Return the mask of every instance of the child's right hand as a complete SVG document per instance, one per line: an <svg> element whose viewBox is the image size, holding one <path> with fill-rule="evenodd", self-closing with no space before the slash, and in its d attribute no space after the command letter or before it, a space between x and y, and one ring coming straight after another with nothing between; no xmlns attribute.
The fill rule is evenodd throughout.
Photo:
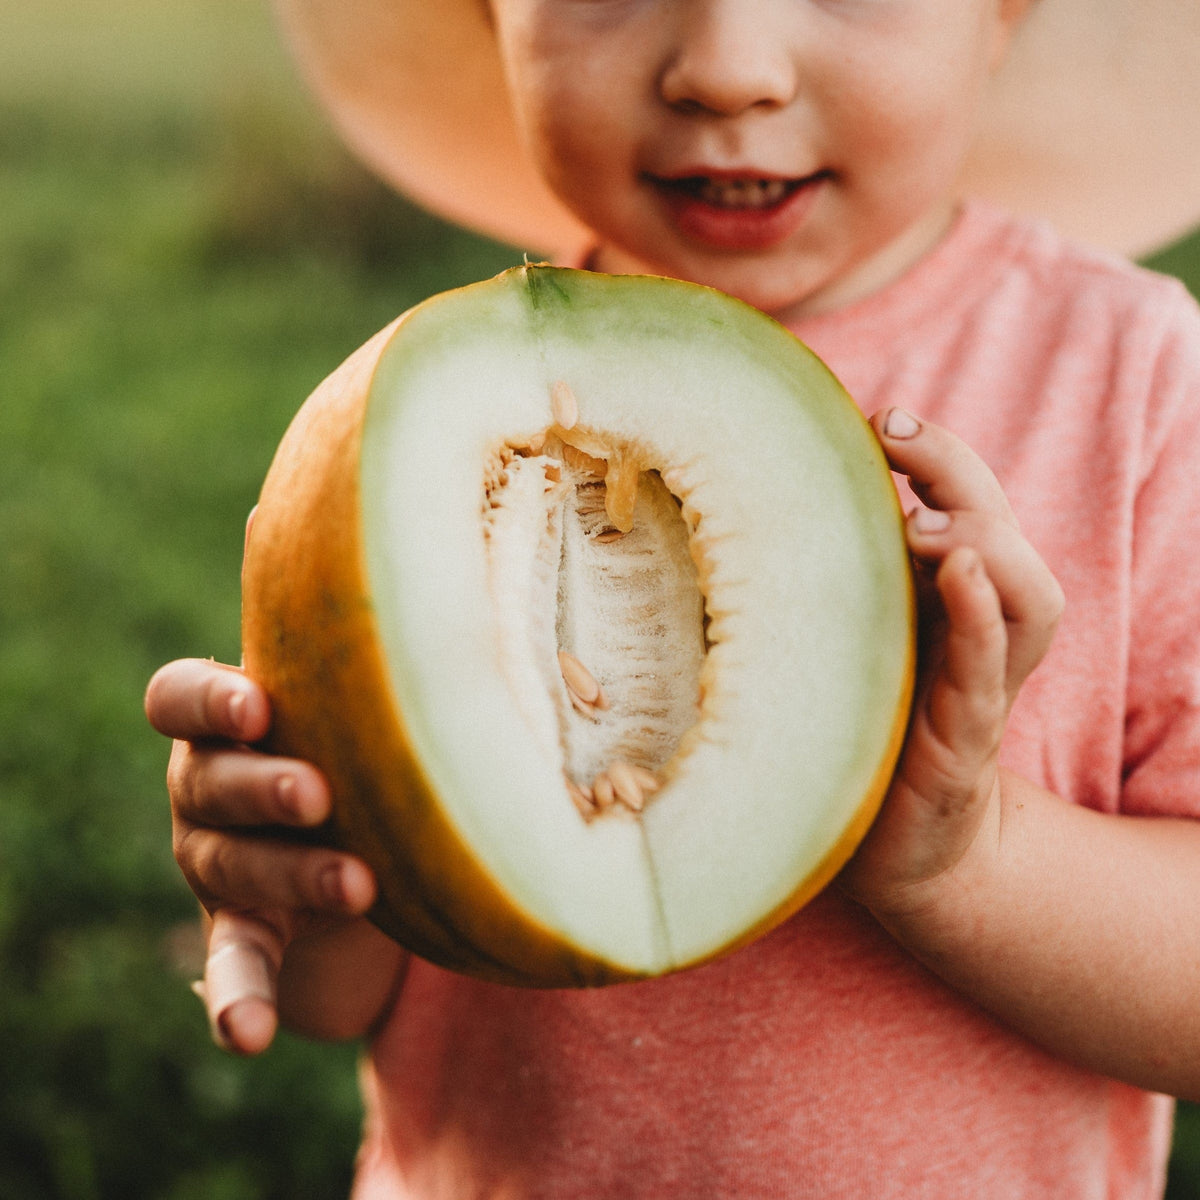
<svg viewBox="0 0 1200 1200"><path fill-rule="evenodd" d="M276 992L284 955L292 939L360 917L375 898L375 877L362 861L332 849L288 841L287 831L315 827L330 815L330 793L325 779L310 763L258 753L249 746L265 736L271 723L270 702L263 691L236 668L206 660L185 659L160 668L148 685L145 706L151 725L174 741L168 772L175 856L184 876L211 919L203 995L216 1038L230 1049L256 1054L272 1040L277 1023Z"/></svg>

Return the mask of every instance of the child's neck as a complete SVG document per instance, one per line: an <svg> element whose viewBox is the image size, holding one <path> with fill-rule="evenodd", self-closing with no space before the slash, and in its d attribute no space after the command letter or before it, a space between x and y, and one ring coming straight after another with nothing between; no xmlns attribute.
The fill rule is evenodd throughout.
<svg viewBox="0 0 1200 1200"><path fill-rule="evenodd" d="M957 201L949 201L937 207L851 271L836 279L816 293L772 314L784 324L848 308L883 290L904 275L941 243L954 223L960 207Z"/></svg>

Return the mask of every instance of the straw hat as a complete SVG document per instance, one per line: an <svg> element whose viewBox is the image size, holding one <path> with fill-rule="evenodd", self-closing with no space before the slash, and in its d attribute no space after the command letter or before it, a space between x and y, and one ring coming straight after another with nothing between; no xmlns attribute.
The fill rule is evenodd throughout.
<svg viewBox="0 0 1200 1200"><path fill-rule="evenodd" d="M1038 0L1020 30L986 106L981 135L967 166L964 187L1019 212L1048 216L1065 232L1134 256L1158 248L1200 223L1200 0ZM538 253L568 254L585 244L588 234L545 188L520 145L510 116L501 67L487 20L485 0L274 0L301 68L351 148L380 176L425 206L457 223Z"/></svg>

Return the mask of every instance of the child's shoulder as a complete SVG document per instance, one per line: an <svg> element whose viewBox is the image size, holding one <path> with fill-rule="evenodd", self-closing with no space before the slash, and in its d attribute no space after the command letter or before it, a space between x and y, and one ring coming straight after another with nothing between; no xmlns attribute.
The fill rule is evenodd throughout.
<svg viewBox="0 0 1200 1200"><path fill-rule="evenodd" d="M1117 317L1155 318L1156 322L1192 324L1200 333L1200 307L1180 279L1151 270L1119 255L1067 238L1046 221L1013 216L981 203L971 203L967 218L976 228L976 235L1005 261L1005 271L1023 277L1045 297L1055 297L1072 307L1082 305L1093 310L1104 308Z"/></svg>

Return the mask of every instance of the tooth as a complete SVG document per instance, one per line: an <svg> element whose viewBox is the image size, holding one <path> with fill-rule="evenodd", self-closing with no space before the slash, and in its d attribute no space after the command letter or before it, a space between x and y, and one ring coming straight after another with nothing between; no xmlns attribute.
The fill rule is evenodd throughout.
<svg viewBox="0 0 1200 1200"><path fill-rule="evenodd" d="M726 181L706 180L699 189L701 198L709 204L729 208L749 208L756 209L768 207L780 202L786 194L786 183L782 179L767 180L736 180Z"/></svg>

